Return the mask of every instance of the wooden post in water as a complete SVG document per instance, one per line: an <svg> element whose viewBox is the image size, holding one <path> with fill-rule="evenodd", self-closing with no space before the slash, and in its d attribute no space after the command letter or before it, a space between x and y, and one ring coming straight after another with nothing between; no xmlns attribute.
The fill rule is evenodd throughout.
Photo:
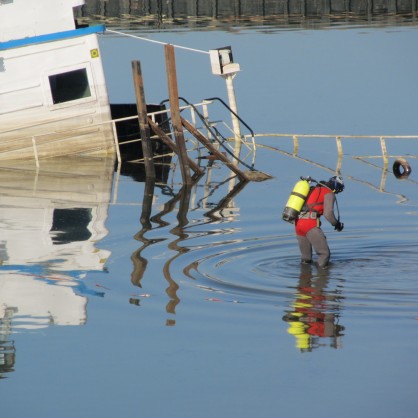
<svg viewBox="0 0 418 418"><path fill-rule="evenodd" d="M146 105L141 66L139 61L132 61L132 67L135 90L137 109L139 120L140 133L146 174L146 177L154 178L156 177L153 159L153 153L150 135L150 130L148 122Z"/></svg>
<svg viewBox="0 0 418 418"><path fill-rule="evenodd" d="M182 179L185 185L189 185L192 183L189 164L187 156L187 152L184 138L179 106L179 101L175 60L174 49L173 45L167 44L165 47L166 69L167 74L169 97L170 107L172 124L175 138L178 149L178 156L181 168Z"/></svg>

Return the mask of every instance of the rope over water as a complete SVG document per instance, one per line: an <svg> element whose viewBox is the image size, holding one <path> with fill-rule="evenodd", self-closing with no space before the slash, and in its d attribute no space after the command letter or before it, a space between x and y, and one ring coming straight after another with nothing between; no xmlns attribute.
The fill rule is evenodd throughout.
<svg viewBox="0 0 418 418"><path fill-rule="evenodd" d="M154 40L126 33L109 29L106 28L106 32L109 32L123 36L129 37L144 41L158 44L163 45L173 45L173 47L180 49L188 50L188 51L201 53L210 55L209 54L209 53L210 52L197 49L182 46Z"/></svg>

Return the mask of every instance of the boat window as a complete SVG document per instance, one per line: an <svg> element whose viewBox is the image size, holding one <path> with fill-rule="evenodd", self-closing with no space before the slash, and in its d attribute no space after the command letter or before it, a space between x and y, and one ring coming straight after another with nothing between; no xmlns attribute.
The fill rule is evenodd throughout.
<svg viewBox="0 0 418 418"><path fill-rule="evenodd" d="M77 69L69 72L51 75L49 77L49 81L51 89L53 103L56 104L85 98L91 96L91 91L89 85L87 73L86 69Z"/></svg>

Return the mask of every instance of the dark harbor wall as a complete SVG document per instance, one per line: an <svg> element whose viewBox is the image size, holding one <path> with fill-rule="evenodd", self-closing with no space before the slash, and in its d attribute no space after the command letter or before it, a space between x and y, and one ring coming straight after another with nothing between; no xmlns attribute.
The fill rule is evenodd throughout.
<svg viewBox="0 0 418 418"><path fill-rule="evenodd" d="M256 24L294 18L333 18L338 19L391 18L398 16L415 20L418 0L173 0L169 1L157 0L87 0L82 13L84 18L111 18L124 21L125 25L141 23L147 26L157 27L166 25L187 26L203 25L210 21L212 25L218 21L224 23Z"/></svg>

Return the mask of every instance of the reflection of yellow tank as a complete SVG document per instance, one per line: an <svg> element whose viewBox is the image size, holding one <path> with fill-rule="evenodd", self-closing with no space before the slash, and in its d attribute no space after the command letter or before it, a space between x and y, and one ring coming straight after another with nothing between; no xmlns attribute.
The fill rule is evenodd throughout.
<svg viewBox="0 0 418 418"><path fill-rule="evenodd" d="M288 324L287 333L293 336L296 348L303 352L309 352L319 347L328 345L332 348L340 348L340 338L343 334L344 327L339 324L339 315L338 313L340 300L339 291L327 291L329 278L328 271L318 271L318 275L313 273L313 268L311 264L307 265L301 264L299 282L297 286L288 310L286 310L282 318ZM330 343L327 344L324 338L330 338Z"/></svg>
<svg viewBox="0 0 418 418"><path fill-rule="evenodd" d="M309 349L310 345L310 336L306 331L307 327L304 323L297 321L291 321L293 322L289 322L289 324L288 333L296 337L296 346L298 349L305 350Z"/></svg>
<svg viewBox="0 0 418 418"><path fill-rule="evenodd" d="M302 310L312 308L311 297L310 295L306 295L302 293L298 293L296 300L292 306L294 310L291 313L291 318L295 319L288 321L289 325L287 332L292 335L296 338L296 347L301 350L308 350L310 347L310 335L308 331L309 326L303 322L299 321L306 315L299 310Z"/></svg>
<svg viewBox="0 0 418 418"><path fill-rule="evenodd" d="M282 215L282 219L288 222L293 223L297 218L302 208L309 193L310 189L310 185L308 181L304 179L297 182L290 195Z"/></svg>

